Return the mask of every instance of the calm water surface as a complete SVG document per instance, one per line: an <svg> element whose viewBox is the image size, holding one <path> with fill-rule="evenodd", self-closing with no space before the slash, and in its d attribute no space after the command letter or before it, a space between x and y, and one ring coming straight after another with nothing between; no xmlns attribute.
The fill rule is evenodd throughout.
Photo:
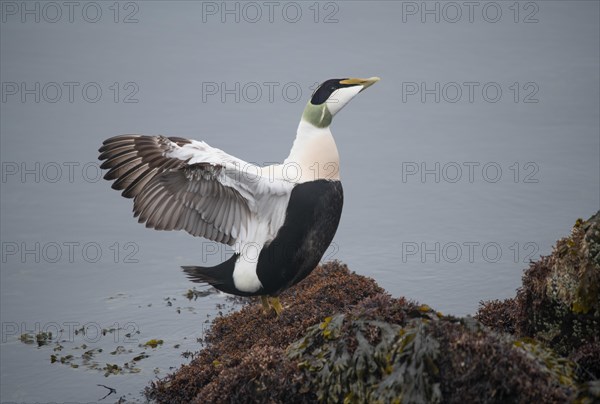
<svg viewBox="0 0 600 404"><path fill-rule="evenodd" d="M588 217L600 208L599 73L599 6L597 2L480 2L472 11L429 1L426 5L440 15L423 13L420 2L365 2L279 3L272 13L261 3L227 3L234 14L221 14L222 2L153 2L80 4L72 13L41 2L3 3L0 42L2 96L0 125L2 174L1 191L1 402L98 401L109 391L101 383L118 391L102 401L141 400L139 393L148 382L189 361L180 354L198 349L197 339L226 302L223 295L211 295L190 301L183 296L191 287L178 266L221 262L230 251L187 234L149 231L132 219L131 201L121 198L99 175L96 150L105 138L122 133L168 134L200 139L248 161L263 164L284 160L291 146L299 117L315 83L334 77L379 75L383 80L359 96L334 120L333 131L341 155L345 202L341 225L325 260L340 259L357 273L372 277L393 295L414 298L448 314L474 314L480 300L512 297L528 261L549 253L556 239L567 234L577 217ZM40 347L19 341L21 333L53 331L51 344ZM121 366L125 373L104 377L106 363ZM152 338L164 340L156 349L140 346ZM51 356L68 357L64 363L51 363ZM41 14L21 14L24 6ZM82 354L93 350L85 364ZM150 357L132 361L143 352ZM132 363L133 374L123 366Z"/></svg>

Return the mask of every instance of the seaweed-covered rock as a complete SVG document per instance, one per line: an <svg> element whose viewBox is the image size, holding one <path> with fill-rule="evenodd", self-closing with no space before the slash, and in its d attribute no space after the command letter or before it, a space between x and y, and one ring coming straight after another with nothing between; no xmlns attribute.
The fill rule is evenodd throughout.
<svg viewBox="0 0 600 404"><path fill-rule="evenodd" d="M296 360L300 369L309 374L305 379L316 393L319 402L336 403L409 403L416 402L439 403L487 402L492 403L517 402L528 403L532 402L561 403L567 401L575 394L576 386L572 362L555 354L534 341L522 341L491 331L472 318L458 318L442 316L426 307L382 297L377 299L383 310L393 307L404 312L401 322L384 316L341 314L310 328L305 336L287 349L289 357Z"/></svg>
<svg viewBox="0 0 600 404"><path fill-rule="evenodd" d="M580 218L574 226L570 237L559 240L551 257L549 263L551 269L546 282L546 290L549 296L571 309L574 313L600 316L600 212L599 212L584 223Z"/></svg>
<svg viewBox="0 0 600 404"><path fill-rule="evenodd" d="M513 334L516 332L515 328L518 316L517 313L517 305L514 298L510 298L510 299L481 302L476 318L483 323L498 331Z"/></svg>
<svg viewBox="0 0 600 404"><path fill-rule="evenodd" d="M147 399L170 403L207 402L228 403L259 402L280 403L317 401L335 403L441 402L448 403L481 402L487 403L522 402L562 403L567 402L587 403L600 402L598 319L598 269L600 246L599 226L600 214L586 222L578 221L570 237L559 241L552 255L532 264L525 274L516 298L483 303L476 318L444 316L425 305L389 296L371 279L353 273L337 261L319 267L301 283L281 295L284 312L279 316L264 314L257 300L236 312L216 319L205 339L205 346L189 364L163 379L155 381L146 389Z"/></svg>
<svg viewBox="0 0 600 404"><path fill-rule="evenodd" d="M178 371L161 380L153 382L146 390L146 397L161 402L179 403L200 402L252 402L261 401L290 402L286 398L293 397L295 402L315 402L314 393L304 387L303 376L294 363L286 358L285 350L289 344L301 338L309 327L320 322L333 313L347 311L366 298L381 294L383 290L371 279L351 273L345 265L333 261L317 268L303 281L279 296L285 309L277 319L272 312L268 317L263 313L261 305L257 302L244 307L239 311L223 317L216 318L205 338L206 346L190 364L182 366ZM263 389L268 384L270 389Z"/></svg>
<svg viewBox="0 0 600 404"><path fill-rule="evenodd" d="M439 362L442 394L446 403L480 402L489 403L565 403L572 397L575 391L572 367L569 361L542 347L537 347L534 342L519 341L508 336L492 332L473 319L466 318L456 321L445 321L438 324L434 332L440 343L440 349L447 354L442 355ZM560 363L560 366L550 367L554 363Z"/></svg>
<svg viewBox="0 0 600 404"><path fill-rule="evenodd" d="M292 294L284 298L285 310L280 318L265 317L258 303L244 307L240 312L216 319L213 327L206 339L206 346L192 362L166 378L152 383L146 392L147 398L162 402L316 402L451 402L480 401L494 403L507 402L565 402L576 394L572 363L533 341L518 340L485 327L473 318L456 318L442 315L426 306L400 298L396 299L382 292L372 280L349 272L344 266L334 263L320 268Z"/></svg>
<svg viewBox="0 0 600 404"><path fill-rule="evenodd" d="M440 402L442 398L438 378L439 371L436 362L440 354L439 343L428 331L428 321L437 315L425 306L422 310L411 310L400 301L387 301L382 307L390 307L389 303L407 312L401 324L384 321L380 318L362 315L358 316L339 314L334 317L329 317L322 323L309 328L307 334L288 348L289 357L298 361L298 366L312 375L308 379L311 386L317 393L318 401L327 403L352 402L388 403L393 402ZM382 296L378 303L383 303L386 298Z"/></svg>
<svg viewBox="0 0 600 404"><path fill-rule="evenodd" d="M515 298L502 301L483 302L479 310L477 317L481 322L499 331L509 332L519 337L530 337L542 342L560 354L572 358L578 365L578 375L583 381L600 378L600 211L587 221L577 220L572 230L571 235L558 241L551 255L532 263L524 274L522 287L518 290Z"/></svg>

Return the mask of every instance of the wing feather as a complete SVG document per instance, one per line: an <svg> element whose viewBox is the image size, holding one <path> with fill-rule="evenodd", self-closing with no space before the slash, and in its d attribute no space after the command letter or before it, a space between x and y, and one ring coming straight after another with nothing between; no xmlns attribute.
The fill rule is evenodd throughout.
<svg viewBox="0 0 600 404"><path fill-rule="evenodd" d="M293 185L280 183L275 186L265 179L261 185L254 175L248 179L239 169L249 164L204 143L177 137L131 135L122 135L105 140L99 150L102 169L108 169L104 179L113 180L112 188L122 191L122 195L134 201L134 216L148 227L160 230L184 230L193 235L232 245L247 238L251 222L256 221L260 205L259 200L264 200L265 194L274 193L265 199L273 203L278 198L288 198Z"/></svg>

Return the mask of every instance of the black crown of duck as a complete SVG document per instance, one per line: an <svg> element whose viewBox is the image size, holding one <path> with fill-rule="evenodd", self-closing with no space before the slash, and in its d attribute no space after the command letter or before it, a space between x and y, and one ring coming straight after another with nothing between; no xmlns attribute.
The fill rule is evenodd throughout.
<svg viewBox="0 0 600 404"><path fill-rule="evenodd" d="M230 259L214 267L187 266L182 268L192 281L210 284L225 293L244 296L261 296L266 309L272 306L279 315L281 308L277 296L284 290L301 281L315 268L333 239L340 220L343 202L343 192L339 174L339 155L330 128L333 117L356 95L380 79L373 77L368 79L347 78L327 80L318 87L305 107L290 154L283 163L264 167L254 166L204 142L177 137L134 135L122 135L107 139L99 150L102 169L108 169L104 179L114 181L111 188L121 190L124 197L133 199L134 216L147 227L159 230L184 230L192 235L232 246L235 252Z"/></svg>

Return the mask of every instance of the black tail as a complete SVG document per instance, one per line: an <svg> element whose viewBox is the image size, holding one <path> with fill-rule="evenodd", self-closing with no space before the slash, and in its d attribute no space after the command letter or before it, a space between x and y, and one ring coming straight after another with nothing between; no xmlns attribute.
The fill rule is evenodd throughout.
<svg viewBox="0 0 600 404"><path fill-rule="evenodd" d="M243 296L247 296L248 294L240 291L235 288L233 277L233 273L237 259L240 254L234 254L231 258L214 267L182 266L182 268L190 280L197 283L207 283L213 286L220 291L231 294Z"/></svg>

